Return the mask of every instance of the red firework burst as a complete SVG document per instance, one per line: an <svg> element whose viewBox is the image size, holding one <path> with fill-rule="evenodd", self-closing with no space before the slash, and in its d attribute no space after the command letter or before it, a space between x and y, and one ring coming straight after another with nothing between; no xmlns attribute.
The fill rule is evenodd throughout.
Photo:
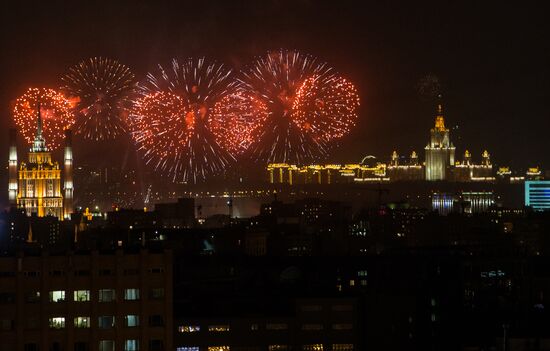
<svg viewBox="0 0 550 351"><path fill-rule="evenodd" d="M311 135L315 140L323 140L327 143L340 138L347 134L355 124L357 117L357 110L359 106L359 97L356 89L352 83L341 77L334 77L327 81L320 81L316 75L305 80L299 89L296 95L293 106L292 121L306 133Z"/></svg>
<svg viewBox="0 0 550 351"><path fill-rule="evenodd" d="M36 132L39 109L43 122L43 134L46 141L46 146L51 150L57 149L62 143L64 136L64 130L70 128L74 122L74 117L71 111L70 102L60 93L52 89L42 88L29 88L23 95L16 100L13 110L13 115L14 121L29 145L33 142Z"/></svg>
<svg viewBox="0 0 550 351"><path fill-rule="evenodd" d="M268 113L266 104L249 93L241 91L224 97L215 105L211 116L210 125L210 129L215 136L218 144L234 155L239 155L246 151L258 136L259 128L265 123Z"/></svg>

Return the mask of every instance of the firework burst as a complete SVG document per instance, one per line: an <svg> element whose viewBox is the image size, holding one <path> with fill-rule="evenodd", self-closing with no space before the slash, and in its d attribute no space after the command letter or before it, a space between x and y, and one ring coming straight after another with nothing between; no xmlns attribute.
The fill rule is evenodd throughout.
<svg viewBox="0 0 550 351"><path fill-rule="evenodd" d="M142 96L135 103L129 118L133 138L146 163L156 170L169 177L175 182L196 182L204 179L213 172L220 172L233 160L222 152L217 145L213 145L203 138L209 133L201 131L204 127L192 109L182 97L170 92L159 91Z"/></svg>
<svg viewBox="0 0 550 351"><path fill-rule="evenodd" d="M130 104L130 97L135 88L135 77L128 67L114 60L99 57L95 57L81 62L70 69L66 76L62 78L64 85L62 89L69 97L73 104L76 117L76 132L82 135L85 139L98 140L114 139L127 131L125 122Z"/></svg>
<svg viewBox="0 0 550 351"><path fill-rule="evenodd" d="M140 123L133 123L132 134L146 161L170 176L176 182L195 182L206 179L210 175L223 172L235 158L218 142L211 125L212 112L216 103L232 92L236 84L231 71L223 65L203 58L190 58L183 61L173 60L170 70L166 70L159 64L158 71L148 74L145 82L139 85L139 91L142 96L137 102L130 119ZM171 128L166 137L174 138L174 144L159 143L156 139L163 138L162 130L152 131L151 126L158 123L158 119L145 109L146 105L153 104L156 99L163 99L169 95L171 100L177 99L184 105L178 104L178 116L170 117L165 123ZM148 138L153 142L142 142ZM188 128L191 120L193 127Z"/></svg>
<svg viewBox="0 0 550 351"><path fill-rule="evenodd" d="M259 130L266 120L268 113L266 103L247 92L240 91L235 93L228 95L215 104L211 117L210 128L212 132L216 137L217 143L234 155L239 155L245 152L254 142L258 136Z"/></svg>
<svg viewBox="0 0 550 351"><path fill-rule="evenodd" d="M344 136L349 133L351 129L355 124L357 116L356 112L359 106L359 98L356 89L352 83L341 77L334 77L329 80L319 81L318 77L316 76L306 79L298 91L294 102L292 120L300 129L317 141L322 141L327 144Z"/></svg>
<svg viewBox="0 0 550 351"><path fill-rule="evenodd" d="M239 80L242 88L262 101L267 106L268 116L258 132L258 138L250 145L249 154L254 160L266 162L284 162L303 163L313 161L327 155L331 142L346 134L355 118L355 108L358 103L357 99L351 98L352 104L347 109L340 105L347 101L356 90L348 83L337 75L329 65L311 56L295 51L279 50L257 59ZM337 115L337 113L346 111L345 115Z"/></svg>
<svg viewBox="0 0 550 351"><path fill-rule="evenodd" d="M23 95L16 100L13 110L14 121L20 130L25 140L30 145L34 140L37 127L38 113L40 112L43 122L43 134L46 141L46 146L51 150L57 149L62 143L64 136L64 130L71 127L74 122L74 117L71 111L71 107L69 102L64 95L52 89L42 88L29 88Z"/></svg>

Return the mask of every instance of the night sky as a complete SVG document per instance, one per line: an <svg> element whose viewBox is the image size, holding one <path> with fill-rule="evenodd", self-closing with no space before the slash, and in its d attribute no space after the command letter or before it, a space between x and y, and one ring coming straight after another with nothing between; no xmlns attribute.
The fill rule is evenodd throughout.
<svg viewBox="0 0 550 351"><path fill-rule="evenodd" d="M433 119L435 101L418 95L417 82L429 73L440 78L448 125L459 127L451 137L455 142L460 160L466 146L478 160L485 147L492 153L495 163L521 167L532 165L549 166L550 157L548 151L550 80L550 28L543 8L507 5L502 2L459 2L455 4L407 2L381 5L362 1L249 1L182 1L175 3L151 1L87 1L85 5L80 2L11 1L2 3L1 15L0 116L2 158L7 165L7 128L11 123L11 103L30 86L59 87L61 75L72 65L90 56L104 56L116 59L132 68L138 77L142 77L158 63L166 63L173 57L208 55L239 69L267 50L280 48L297 49L325 60L358 86L362 103L358 126L333 153L332 160L344 162L357 161L368 153L386 159L394 148L407 155L413 148L422 155ZM75 157L94 163L93 147ZM121 153L112 152L115 163ZM1 178L5 179L6 170L2 168Z"/></svg>

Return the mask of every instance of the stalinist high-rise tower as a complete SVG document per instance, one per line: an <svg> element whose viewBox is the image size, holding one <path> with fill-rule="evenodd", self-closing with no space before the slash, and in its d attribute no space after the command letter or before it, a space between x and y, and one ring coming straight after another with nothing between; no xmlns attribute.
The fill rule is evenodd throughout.
<svg viewBox="0 0 550 351"><path fill-rule="evenodd" d="M425 172L426 180L432 181L445 180L450 167L454 165L455 153L455 148L450 140L449 129L446 128L441 104L439 104L437 110L435 125L430 131L431 136L430 143L425 148Z"/></svg>
<svg viewBox="0 0 550 351"><path fill-rule="evenodd" d="M28 155L28 162L21 162L17 170L17 154L15 138L15 130L10 131L9 192L11 205L24 209L27 215L35 214L40 217L51 215L61 219L69 217L72 212L72 197L73 193L72 176L72 156L70 131L66 131L64 188L67 199L62 196L61 187L61 171L59 163L52 160L52 153L46 146L46 142L43 136L42 123L40 108L38 108L37 129L34 141Z"/></svg>

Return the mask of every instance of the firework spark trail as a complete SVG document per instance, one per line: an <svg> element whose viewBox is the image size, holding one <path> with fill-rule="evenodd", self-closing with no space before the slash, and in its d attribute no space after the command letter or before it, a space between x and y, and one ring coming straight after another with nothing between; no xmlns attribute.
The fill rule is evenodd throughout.
<svg viewBox="0 0 550 351"><path fill-rule="evenodd" d="M53 150L57 149L62 143L64 136L64 130L71 127L74 122L74 117L71 112L70 103L64 95L52 89L42 88L29 88L23 95L16 100L13 110L13 115L14 121L20 130L24 138L29 145L33 143L37 126L38 108L40 111L43 122L43 133L48 149Z"/></svg>
<svg viewBox="0 0 550 351"><path fill-rule="evenodd" d="M69 69L69 71L62 79L64 86L61 88L73 103L76 117L76 132L82 135L85 139L96 140L103 140L114 139L126 132L126 125L125 121L131 103L130 99L135 90L135 77L128 67L110 59L99 57L95 57L82 61Z"/></svg>

